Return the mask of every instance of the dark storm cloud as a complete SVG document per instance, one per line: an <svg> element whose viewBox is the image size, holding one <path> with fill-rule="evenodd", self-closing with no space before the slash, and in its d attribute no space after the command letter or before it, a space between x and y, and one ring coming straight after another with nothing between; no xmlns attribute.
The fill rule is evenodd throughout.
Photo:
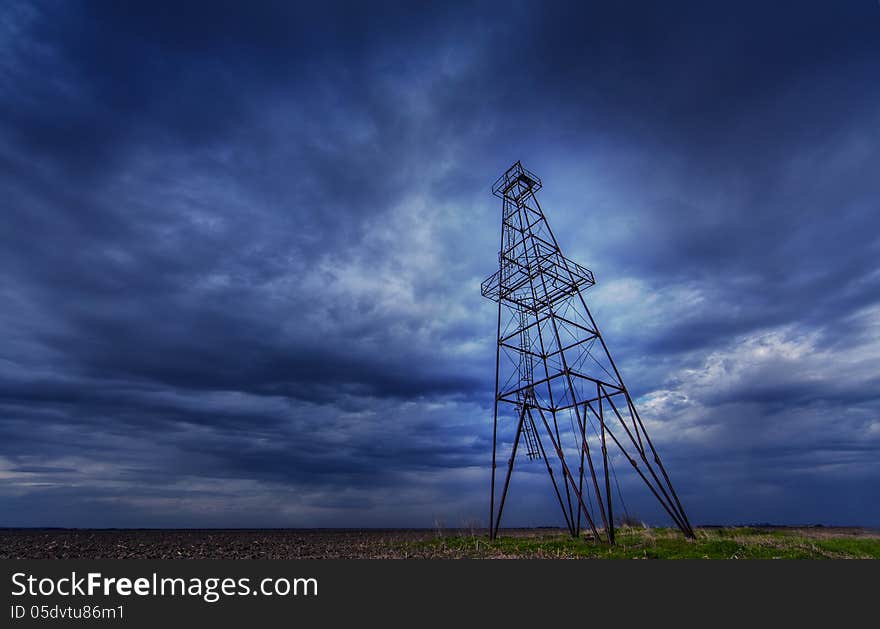
<svg viewBox="0 0 880 629"><path fill-rule="evenodd" d="M169 525L419 525L482 515L489 446L493 315L478 286L496 261L498 208L487 191L492 179L518 157L544 178L543 204L567 254L597 272L591 303L633 391L638 394L695 520L833 520L811 494L840 481L854 499L835 503L836 518L880 524L868 496L878 480L880 360L880 220L878 214L880 7L868 2L838 7L742 4L721 9L700 3L600 5L387 5L188 3L180 7L24 2L7 4L0 15L0 121L0 301L0 500L10 524ZM511 519L538 525L556 518L550 502L518 511L512 500ZM521 500L540 500L545 479L523 467ZM631 508L653 518L652 505L633 497Z"/></svg>

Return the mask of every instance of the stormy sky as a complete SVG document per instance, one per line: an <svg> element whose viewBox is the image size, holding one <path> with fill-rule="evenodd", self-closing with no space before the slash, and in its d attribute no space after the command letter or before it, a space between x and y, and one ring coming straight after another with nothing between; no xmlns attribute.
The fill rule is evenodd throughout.
<svg viewBox="0 0 880 629"><path fill-rule="evenodd" d="M479 282L496 270L501 203L489 194L492 181L518 158L544 180L540 199L566 255L594 271L597 283L586 296L694 524L754 522L880 525L880 4L873 0L837 2L399 3L186 2L3 2L0 18L0 526L457 526L487 519L496 307L480 296ZM505 518L507 525L562 524L545 471L524 461L514 478ZM620 473L627 511L654 524L668 523L637 479Z"/></svg>

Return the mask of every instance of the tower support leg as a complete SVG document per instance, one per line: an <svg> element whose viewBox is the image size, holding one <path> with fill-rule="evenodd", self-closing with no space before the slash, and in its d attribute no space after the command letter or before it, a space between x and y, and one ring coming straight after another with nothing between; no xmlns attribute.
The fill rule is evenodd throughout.
<svg viewBox="0 0 880 629"><path fill-rule="evenodd" d="M494 533L493 540L497 535L507 494L520 438L522 433L523 425L526 414L527 407L523 405L519 418L518 425L511 454L508 463L508 468L504 483L498 511L494 527Z"/></svg>

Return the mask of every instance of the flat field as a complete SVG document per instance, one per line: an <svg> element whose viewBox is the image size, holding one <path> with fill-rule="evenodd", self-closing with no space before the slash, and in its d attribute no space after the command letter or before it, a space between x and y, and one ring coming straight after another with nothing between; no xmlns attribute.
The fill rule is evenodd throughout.
<svg viewBox="0 0 880 629"><path fill-rule="evenodd" d="M0 559L31 558L82 559L104 558L145 559L249 558L256 559L375 558L536 558L593 559L752 559L880 559L880 532L860 528L763 526L759 527L699 527L696 540L685 539L677 530L641 527L625 527L618 529L614 547L585 538L574 539L559 529L504 529L499 539L489 542L485 530L276 529L249 530L33 529L0 529Z"/></svg>

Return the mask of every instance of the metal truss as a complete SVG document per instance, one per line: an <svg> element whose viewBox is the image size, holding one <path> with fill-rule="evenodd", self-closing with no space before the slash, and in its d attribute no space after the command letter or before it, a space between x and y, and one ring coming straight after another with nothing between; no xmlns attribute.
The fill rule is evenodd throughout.
<svg viewBox="0 0 880 629"><path fill-rule="evenodd" d="M592 272L564 257L535 195L543 183L517 160L493 185L492 192L503 201L499 270L481 284L481 293L498 304L498 322L489 535L497 537L517 453L521 447L529 460L543 460L570 534L579 537L583 521L596 539L614 543L614 503L611 488L614 464L609 458L609 444L618 448L685 536L694 537L693 530L666 471L582 294L595 282ZM502 443L498 422L506 413L514 418L516 426L496 514L496 458Z"/></svg>

